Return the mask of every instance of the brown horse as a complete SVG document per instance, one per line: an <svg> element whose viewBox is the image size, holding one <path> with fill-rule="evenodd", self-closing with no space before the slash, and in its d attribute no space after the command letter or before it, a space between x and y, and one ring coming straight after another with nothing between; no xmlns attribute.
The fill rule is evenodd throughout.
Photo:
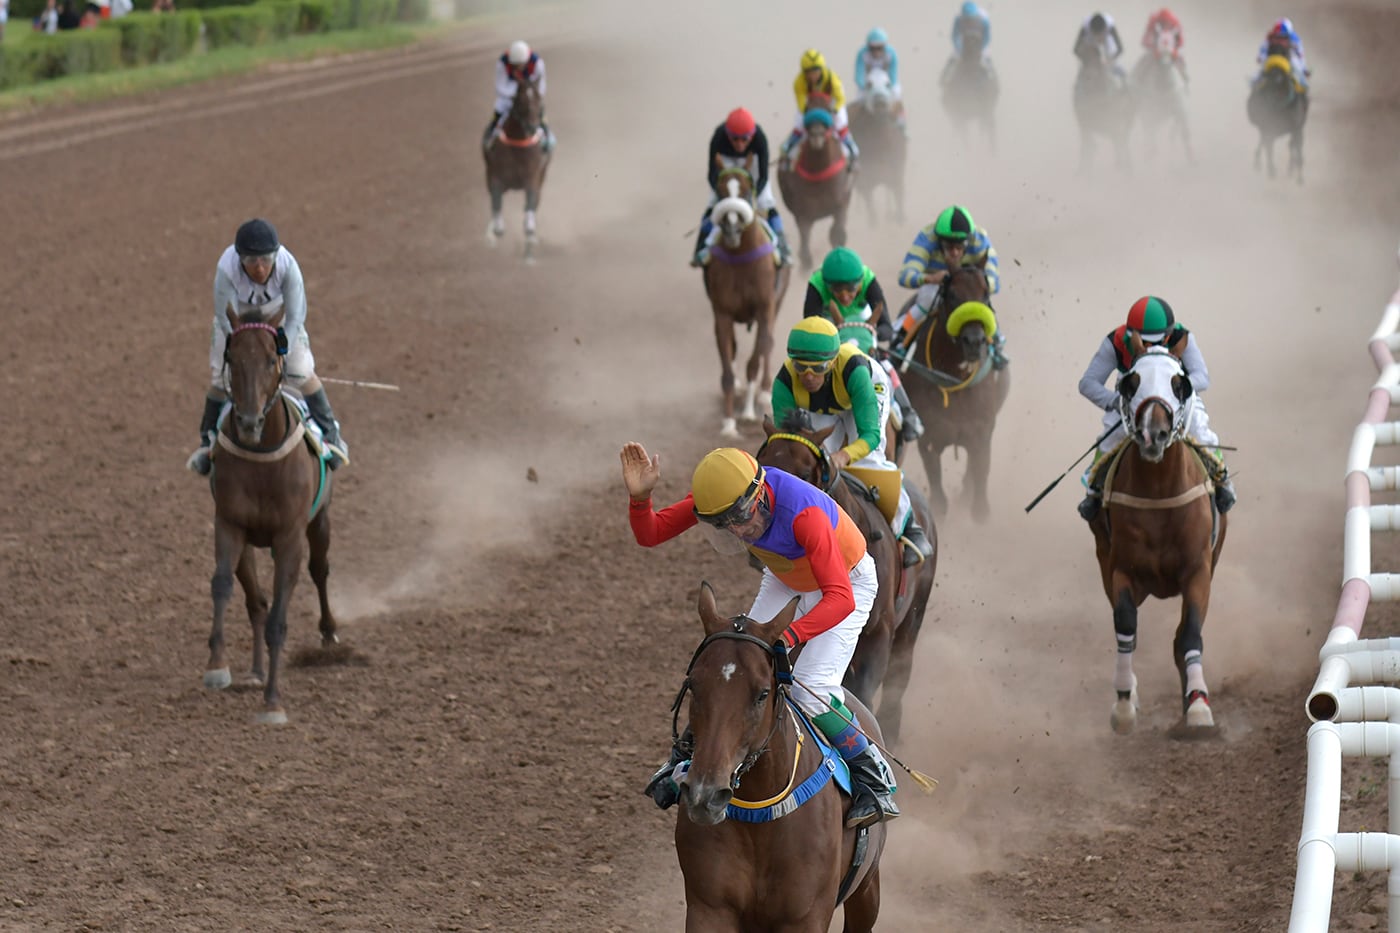
<svg viewBox="0 0 1400 933"><path fill-rule="evenodd" d="M281 390L285 340L280 329L284 313L280 308L265 322L260 316L265 309L249 310L238 316L231 306L225 310L233 330L224 352L233 407L220 429L210 481L215 505L215 571L211 581L213 624L209 640L210 656L203 678L204 686L220 690L231 685L223 633L224 614L233 594L235 565L253 631L253 658L249 681L264 685L264 709L257 720L274 724L287 722L279 691L280 657L286 634L286 616L307 542L310 547L309 572L318 590L322 647L338 642L327 594L331 473L305 443L305 424ZM258 584L254 548L271 548L275 567L271 607ZM264 684L262 646L265 638L269 661Z"/></svg>
<svg viewBox="0 0 1400 933"><path fill-rule="evenodd" d="M904 380L905 389L927 428L918 443L927 474L935 516L945 516L949 503L942 484L941 452L952 446L967 451L966 485L971 486L973 518L981 523L990 516L987 489L991 458L991 442L997 416L1010 390L1010 369L993 369L990 342L995 333L996 319L990 307L988 283L983 269L975 266L960 266L945 280L934 308L911 339L901 371L918 375Z"/></svg>
<svg viewBox="0 0 1400 933"><path fill-rule="evenodd" d="M907 486L916 518L934 545L934 556L907 570L903 569L901 547L888 521L873 500L863 493L865 487L847 473L838 475L822 445L835 426L814 432L809 421L786 422L781 432L765 417L764 426L767 439L755 457L761 465L776 467L828 492L861 530L877 569L878 593L843 681L845 689L873 703L877 689L881 691L878 716L892 744L898 741L902 726L902 702L911 677L914 648L920 632L936 572L937 560L937 531L925 501L914 485ZM792 414L801 417L807 413L796 410Z"/></svg>
<svg viewBox="0 0 1400 933"><path fill-rule="evenodd" d="M735 361L737 350L735 324L757 329L753 351L746 364L746 396L742 419L749 422L757 421L756 400L759 388L772 385L771 364L774 319L790 279L790 266L776 267L774 259L775 244L756 217L753 202L753 179L748 169L726 168L718 176L716 193L719 198L710 215L720 237L710 250L710 260L704 271L704 284L713 310L716 342L722 366L721 386L724 397L724 417L720 433L727 438L737 438Z"/></svg>
<svg viewBox="0 0 1400 933"><path fill-rule="evenodd" d="M1179 359L1184 341L1173 352L1157 346L1146 352L1136 334L1131 340L1136 363L1119 382L1120 405L1131 441L1100 463L1106 473L1104 507L1091 523L1105 594L1112 605L1118 657L1114 682L1117 696L1110 719L1115 732L1126 733L1134 728L1138 703L1132 659L1137 633L1137 609L1147 597L1182 598L1181 615L1172 650L1181 681L1185 727L1195 732L1215 725L1201 666L1202 632L1209 601L1213 572L1226 536L1227 515L1215 513L1208 475L1198 450L1183 438L1194 400L1192 387Z"/></svg>
<svg viewBox="0 0 1400 933"><path fill-rule="evenodd" d="M845 146L837 133L818 123L808 127L793 164L783 161L778 170L778 183L785 204L794 216L799 232L799 258L804 272L812 270L813 260L809 242L813 224L818 220L829 217L833 220L828 239L832 247L844 246L847 238L846 219L853 189L853 173L848 165ZM829 106L829 98L815 94L810 96L808 110Z"/></svg>
<svg viewBox="0 0 1400 933"><path fill-rule="evenodd" d="M492 218L487 231L488 246L496 246L506 230L501 210L505 191L521 190L525 192L524 230L526 239L525 260L532 263L538 240L536 229L536 212L550 157L548 131L543 122L543 101L536 80L521 80L510 110L502 119L496 131L487 138L484 148L487 184L491 200Z"/></svg>
<svg viewBox="0 0 1400 933"><path fill-rule="evenodd" d="M687 933L779 931L786 933L826 933L837 906L844 904L845 933L869 933L877 920L880 896L879 865L887 831L883 822L861 829L845 829L843 820L848 803L830 778L821 779L828 766L810 728L799 723L786 686L776 676L771 646L793 620L795 599L773 620L764 624L741 615L728 620L718 614L713 590L702 583L698 606L706 637L694 653L675 707L676 714L687 691L693 747L688 773L679 781L681 805L674 840L685 885ZM845 700L873 741L881 741L878 723L849 692ZM793 786L810 778L820 787L794 809L780 812L803 796ZM781 815L754 823L752 801L772 806ZM743 799L735 797L742 781Z"/></svg>

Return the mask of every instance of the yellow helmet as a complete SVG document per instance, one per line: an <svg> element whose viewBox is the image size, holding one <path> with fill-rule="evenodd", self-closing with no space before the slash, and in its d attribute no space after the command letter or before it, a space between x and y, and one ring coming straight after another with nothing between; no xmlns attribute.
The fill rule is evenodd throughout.
<svg viewBox="0 0 1400 933"><path fill-rule="evenodd" d="M802 71L804 72L811 69L818 68L825 71L827 66L824 57L821 52L815 49L808 49L802 54L800 62Z"/></svg>
<svg viewBox="0 0 1400 933"><path fill-rule="evenodd" d="M718 448L705 455L695 469L692 480L692 492L696 516L710 524L725 525L747 521L753 515L753 508L764 481L764 471L750 454L736 448Z"/></svg>

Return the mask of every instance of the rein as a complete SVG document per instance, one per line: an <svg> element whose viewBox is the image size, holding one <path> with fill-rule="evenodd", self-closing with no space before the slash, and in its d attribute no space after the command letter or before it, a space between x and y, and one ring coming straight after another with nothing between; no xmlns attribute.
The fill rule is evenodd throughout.
<svg viewBox="0 0 1400 933"><path fill-rule="evenodd" d="M815 183L829 180L839 175L846 168L847 162L844 153L840 159L823 169L815 172L805 168L800 159L795 163L795 170L798 176L806 181Z"/></svg>
<svg viewBox="0 0 1400 933"><path fill-rule="evenodd" d="M825 449L810 439L800 434L785 432L778 432L769 436L759 450L755 458L761 457L768 444L774 440L784 440L798 443L809 449L818 460L821 465L820 484L815 484L829 494L835 483L837 472L831 468L830 456Z"/></svg>

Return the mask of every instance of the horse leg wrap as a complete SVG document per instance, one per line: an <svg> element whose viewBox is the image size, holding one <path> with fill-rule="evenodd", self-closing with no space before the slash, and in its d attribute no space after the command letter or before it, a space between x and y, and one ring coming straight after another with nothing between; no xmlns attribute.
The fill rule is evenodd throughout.
<svg viewBox="0 0 1400 933"><path fill-rule="evenodd" d="M849 760L858 756L869 746L869 740L854 725L856 717L845 705L843 701L833 695L829 699L830 710L814 717L813 722L829 740L843 758Z"/></svg>
<svg viewBox="0 0 1400 933"><path fill-rule="evenodd" d="M1132 666L1133 647L1128 647L1125 651L1123 638L1119 635L1119 652L1116 656L1114 679L1114 689L1120 693L1130 692L1135 682ZM1135 637L1129 640L1130 645L1135 644Z"/></svg>
<svg viewBox="0 0 1400 933"><path fill-rule="evenodd" d="M1188 694L1194 691L1206 693L1207 689L1203 674L1202 653L1196 650L1186 651L1184 658L1186 690Z"/></svg>

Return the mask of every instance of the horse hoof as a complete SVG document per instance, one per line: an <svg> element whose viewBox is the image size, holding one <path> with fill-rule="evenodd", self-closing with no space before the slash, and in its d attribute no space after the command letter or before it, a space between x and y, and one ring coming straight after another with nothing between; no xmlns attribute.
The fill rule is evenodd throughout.
<svg viewBox="0 0 1400 933"><path fill-rule="evenodd" d="M1135 727L1137 714L1136 705L1130 700L1117 700L1113 707L1110 720L1112 729L1116 734L1125 735L1132 733Z"/></svg>
<svg viewBox="0 0 1400 933"><path fill-rule="evenodd" d="M261 688L265 683L264 676L260 673L251 671L243 675L240 682L243 687L252 688Z"/></svg>
<svg viewBox="0 0 1400 933"><path fill-rule="evenodd" d="M203 675L203 685L207 688L217 690L225 689L231 686L232 680L229 669L226 667L221 669L211 670L206 670Z"/></svg>
<svg viewBox="0 0 1400 933"><path fill-rule="evenodd" d="M255 720L258 724L265 725L284 725L288 723L288 718L284 710L265 710L256 715Z"/></svg>
<svg viewBox="0 0 1400 933"><path fill-rule="evenodd" d="M1213 728L1215 725L1211 708L1206 700L1197 698L1188 708L1185 715L1186 725L1190 728Z"/></svg>
<svg viewBox="0 0 1400 933"><path fill-rule="evenodd" d="M723 437L731 439L736 439L740 436L737 428L737 424L735 418L724 418L722 424L719 434Z"/></svg>

